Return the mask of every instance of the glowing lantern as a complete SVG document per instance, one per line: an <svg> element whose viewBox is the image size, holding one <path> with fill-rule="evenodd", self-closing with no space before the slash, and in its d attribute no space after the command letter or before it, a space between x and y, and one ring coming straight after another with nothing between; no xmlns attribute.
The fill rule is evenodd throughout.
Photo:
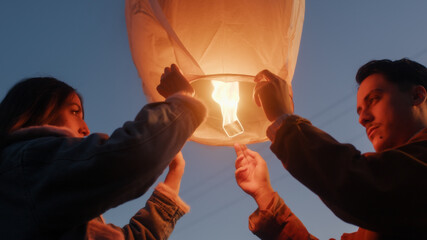
<svg viewBox="0 0 427 240"><path fill-rule="evenodd" d="M252 98L254 85L253 78L260 70L267 69L291 83L296 63L302 30L305 4L304 0L252 0L248 1L236 0L126 0L126 17L130 46L134 62L142 79L144 91L150 101L162 101L163 99L156 91L163 69L173 63L177 64L195 90L197 98L201 99L208 107L208 117L206 122L199 127L193 135L192 140L208 145L230 145L236 142L243 143L253 143L267 140L265 132L270 123L261 109L256 106Z"/></svg>

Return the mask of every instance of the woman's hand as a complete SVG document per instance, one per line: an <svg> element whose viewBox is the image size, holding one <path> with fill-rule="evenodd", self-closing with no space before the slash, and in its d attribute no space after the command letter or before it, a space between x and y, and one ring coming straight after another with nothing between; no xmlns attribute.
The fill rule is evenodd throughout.
<svg viewBox="0 0 427 240"><path fill-rule="evenodd" d="M161 77L160 83L157 87L157 92L158 90L159 94L166 98L178 92L182 92L183 93L191 96L194 95L194 90L187 80L181 73L178 67L174 64L173 64L169 67L164 68L164 72Z"/></svg>
<svg viewBox="0 0 427 240"><path fill-rule="evenodd" d="M235 144L234 146L237 156L235 164L236 169L235 174L236 180L240 188L245 192L254 198L258 205L260 209L265 209L273 197L274 191L272 187L270 182L268 169L265 161L258 153L248 149L245 145Z"/></svg>
<svg viewBox="0 0 427 240"><path fill-rule="evenodd" d="M283 80L279 77L267 70L263 70L255 76L254 80L257 84L254 91L254 100L258 106L262 106L265 113L267 117L270 121L274 121L283 114L292 114L294 111L294 105L292 99L292 90L288 84Z"/></svg>
<svg viewBox="0 0 427 240"><path fill-rule="evenodd" d="M184 173L185 165L185 161L181 152L179 152L171 162L169 165L169 170L164 182L164 183L178 194L179 193L181 180Z"/></svg>

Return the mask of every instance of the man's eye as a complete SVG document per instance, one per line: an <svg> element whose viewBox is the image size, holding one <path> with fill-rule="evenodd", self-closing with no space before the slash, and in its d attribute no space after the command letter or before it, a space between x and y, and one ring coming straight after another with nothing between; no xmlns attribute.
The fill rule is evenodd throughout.
<svg viewBox="0 0 427 240"><path fill-rule="evenodd" d="M73 115L78 115L80 111L76 110L72 110L74 111L71 111Z"/></svg>
<svg viewBox="0 0 427 240"><path fill-rule="evenodd" d="M376 95L374 97L373 95L370 99L369 97L369 102L368 100L369 104L371 104L376 101L380 99L380 96Z"/></svg>

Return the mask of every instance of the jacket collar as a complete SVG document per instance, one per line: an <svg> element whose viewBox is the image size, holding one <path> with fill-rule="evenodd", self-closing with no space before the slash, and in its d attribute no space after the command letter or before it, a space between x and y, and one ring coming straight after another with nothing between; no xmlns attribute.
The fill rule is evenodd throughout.
<svg viewBox="0 0 427 240"><path fill-rule="evenodd" d="M59 137L79 137L74 134L69 128L50 125L44 125L40 126L33 126L20 129L17 130L10 134L8 138L8 144L19 141L29 140L42 137L54 136Z"/></svg>
<svg viewBox="0 0 427 240"><path fill-rule="evenodd" d="M425 141L427 138L427 128L425 128L423 129L416 134L410 139L409 139L408 143L416 142L421 141Z"/></svg>

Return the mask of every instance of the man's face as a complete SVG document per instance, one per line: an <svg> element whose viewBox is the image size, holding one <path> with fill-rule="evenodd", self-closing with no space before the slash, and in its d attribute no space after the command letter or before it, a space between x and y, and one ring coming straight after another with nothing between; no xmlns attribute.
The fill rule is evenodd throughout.
<svg viewBox="0 0 427 240"><path fill-rule="evenodd" d="M52 124L54 125L68 128L73 133L75 137L85 137L90 133L88 128L83 118L83 113L80 99L77 94L73 93L67 99L63 106L59 109L59 113L58 117Z"/></svg>
<svg viewBox="0 0 427 240"><path fill-rule="evenodd" d="M367 135L373 145L374 149L378 152L406 143L411 138L414 133L413 129L412 100L410 91L404 92L399 89L397 85L390 82L381 74L372 74L361 82L357 95L357 112L359 115L359 122L365 127Z"/></svg>

